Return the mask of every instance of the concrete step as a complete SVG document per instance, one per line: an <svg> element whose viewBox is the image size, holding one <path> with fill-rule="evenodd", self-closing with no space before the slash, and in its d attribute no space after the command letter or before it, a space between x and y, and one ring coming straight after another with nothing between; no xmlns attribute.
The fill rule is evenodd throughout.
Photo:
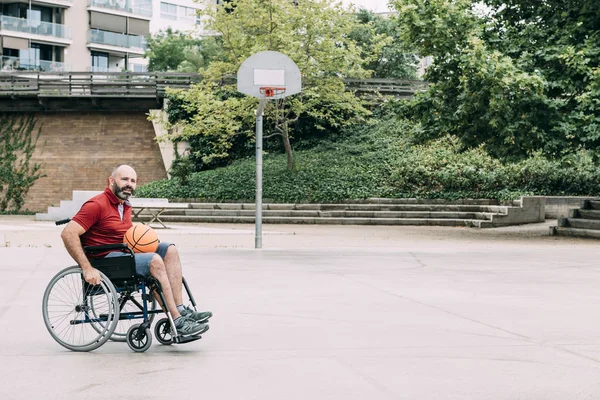
<svg viewBox="0 0 600 400"><path fill-rule="evenodd" d="M444 226L492 227L490 221L474 219L429 218L384 218L330 217L311 218L309 217L279 217L263 216L262 223L285 224L328 224L351 225L421 225ZM254 223L254 216L206 216L168 215L163 214L160 219L166 222L220 223ZM142 218L143 221L148 218Z"/></svg>
<svg viewBox="0 0 600 400"><path fill-rule="evenodd" d="M591 209L577 209L575 210L570 210L569 214L569 218L581 218L591 220L599 220L600 222L600 208L599 210Z"/></svg>
<svg viewBox="0 0 600 400"><path fill-rule="evenodd" d="M280 210L284 211L299 210L341 211L387 211L398 212L402 211L435 212L449 211L460 212L470 212L507 213L508 206L480 205L433 204L398 204L394 205L378 204L355 204L351 203L345 204L276 204L268 203L263 205L263 210ZM191 203L189 208L197 210L209 210L213 209L222 210L255 210L255 203Z"/></svg>
<svg viewBox="0 0 600 400"><path fill-rule="evenodd" d="M314 218L379 218L427 218L450 219L470 219L491 220L494 213L474 212L432 211L349 211L343 210L339 211L301 210L263 210L263 217L291 217ZM163 212L161 216L195 216L199 217L210 216L254 216L255 210L251 209L247 210L230 210L196 209L192 210L187 209L183 210L167 210ZM137 216L140 217L143 215L151 215L144 211Z"/></svg>
<svg viewBox="0 0 600 400"><path fill-rule="evenodd" d="M581 208L593 210L600 210L600 200L584 200Z"/></svg>
<svg viewBox="0 0 600 400"><path fill-rule="evenodd" d="M580 237L600 239L600 230L586 229L582 229L570 227L552 226L550 229L550 235L567 236Z"/></svg>
<svg viewBox="0 0 600 400"><path fill-rule="evenodd" d="M591 219L577 218L566 218L562 220L558 227L568 227L572 228L583 229L600 230L600 220Z"/></svg>
<svg viewBox="0 0 600 400"><path fill-rule="evenodd" d="M500 201L492 199L459 199L455 200L435 199L425 199L405 198L401 199L379 198L368 198L370 199L358 200L351 200L344 202L348 204L381 204L398 205L419 204L432 205L436 204L463 205L493 205L516 206L520 206L520 201L518 200L500 202ZM202 204L196 200L198 199L189 198L174 198L170 201L177 202ZM247 202L243 204L249 204L253 202ZM265 203L269 202L265 198ZM233 205L237 203L229 203Z"/></svg>

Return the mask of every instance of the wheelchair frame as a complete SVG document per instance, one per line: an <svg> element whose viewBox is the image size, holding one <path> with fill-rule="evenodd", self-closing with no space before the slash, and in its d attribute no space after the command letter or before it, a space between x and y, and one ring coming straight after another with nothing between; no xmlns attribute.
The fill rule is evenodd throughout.
<svg viewBox="0 0 600 400"><path fill-rule="evenodd" d="M164 311L155 307L157 302L151 294L155 291L164 307L166 316L156 323L154 331L156 338L161 344L186 343L200 339L201 335L183 336L177 333L172 316L169 311L159 282L154 277L141 277L136 274L134 253L125 243L84 247L86 254L91 255L108 251L124 251L124 256L117 257L90 259L92 266L100 271L102 282L98 285L90 285L84 280L82 269L78 266L72 266L64 269L55 275L48 284L43 297L42 310L45 324L52 337L64 347L74 351L91 351L101 346L109 340L126 342L133 351L144 352L149 348L152 342L151 325L155 315ZM196 303L184 277L182 282L192 306L196 309ZM124 333L124 321L129 322L136 319L142 319L141 323L131 325ZM141 303L133 296L141 290ZM134 311L124 310L129 304L133 304Z"/></svg>

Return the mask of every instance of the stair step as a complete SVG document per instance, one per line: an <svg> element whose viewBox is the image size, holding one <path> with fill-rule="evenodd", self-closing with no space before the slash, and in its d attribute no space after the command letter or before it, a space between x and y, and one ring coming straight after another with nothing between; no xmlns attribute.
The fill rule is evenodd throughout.
<svg viewBox="0 0 600 400"><path fill-rule="evenodd" d="M491 220L494 213L474 212L431 211L330 211L308 210L303 211L297 210L263 210L263 217L291 217L314 218L326 217L335 218L347 218L351 217L362 218L433 218L456 219L470 219ZM255 216L255 210L222 210L200 209L188 210L167 210L160 216L196 216L200 217L205 216ZM140 213L138 217L145 215L151 215L146 213Z"/></svg>
<svg viewBox="0 0 600 400"><path fill-rule="evenodd" d="M570 227L562 227L551 227L551 230L554 235L565 236L583 237L600 239L600 230L582 229Z"/></svg>
<svg viewBox="0 0 600 400"><path fill-rule="evenodd" d="M591 220L599 220L600 222L600 209L597 210L593 209L578 209L576 213L578 218L581 218Z"/></svg>
<svg viewBox="0 0 600 400"><path fill-rule="evenodd" d="M447 226L489 227L491 227L491 221L472 219L429 218L363 218L345 217L341 218L331 217L312 218L294 217L275 217L263 216L262 223L287 224L329 224L352 225L424 225ZM225 223L254 223L254 216L188 216L184 215L172 216L166 216L162 215L160 219L166 222Z"/></svg>
<svg viewBox="0 0 600 400"><path fill-rule="evenodd" d="M586 209L595 210L600 210L600 200L586 200L585 202L587 207L586 208Z"/></svg>
<svg viewBox="0 0 600 400"><path fill-rule="evenodd" d="M404 198L400 199L396 198L368 198L370 199L358 200L352 200L345 202L348 204L369 204L380 205L384 204L399 205L419 204L430 205L442 205L446 204L453 205L489 205L520 206L520 200L506 201L501 202L493 199L459 199L455 200L435 199L426 199ZM203 204L192 198L173 198L171 202L181 202L197 204ZM244 204L249 204L253 202L245 202ZM241 203L228 203L231 204L243 204Z"/></svg>
<svg viewBox="0 0 600 400"><path fill-rule="evenodd" d="M574 228L579 229L585 229L600 230L600 220L580 218L566 218L566 227Z"/></svg>
<svg viewBox="0 0 600 400"><path fill-rule="evenodd" d="M274 204L263 204L263 210L280 210L284 211L299 210L341 211L345 210L350 211L417 211L421 212L432 211L476 212L499 213L507 213L507 206L463 205L448 204L444 205L440 204L436 205L428 204L384 205L368 204ZM255 210L255 204L251 203L190 203L190 209L199 210Z"/></svg>

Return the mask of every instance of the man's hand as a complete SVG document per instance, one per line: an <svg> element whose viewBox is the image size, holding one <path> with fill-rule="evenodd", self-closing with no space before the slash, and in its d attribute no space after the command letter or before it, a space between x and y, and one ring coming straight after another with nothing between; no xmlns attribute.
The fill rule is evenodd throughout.
<svg viewBox="0 0 600 400"><path fill-rule="evenodd" d="M87 283L94 285L98 285L102 281L99 270L96 269L92 267L88 268L83 271L84 278Z"/></svg>

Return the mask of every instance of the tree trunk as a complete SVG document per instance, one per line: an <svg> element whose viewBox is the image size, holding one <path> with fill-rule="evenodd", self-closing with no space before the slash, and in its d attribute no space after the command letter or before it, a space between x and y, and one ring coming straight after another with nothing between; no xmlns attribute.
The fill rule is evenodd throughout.
<svg viewBox="0 0 600 400"><path fill-rule="evenodd" d="M283 143L287 158L287 169L289 170L293 170L294 168L294 163L291 144L289 138L289 131L287 123L286 123L284 127L282 137Z"/></svg>

